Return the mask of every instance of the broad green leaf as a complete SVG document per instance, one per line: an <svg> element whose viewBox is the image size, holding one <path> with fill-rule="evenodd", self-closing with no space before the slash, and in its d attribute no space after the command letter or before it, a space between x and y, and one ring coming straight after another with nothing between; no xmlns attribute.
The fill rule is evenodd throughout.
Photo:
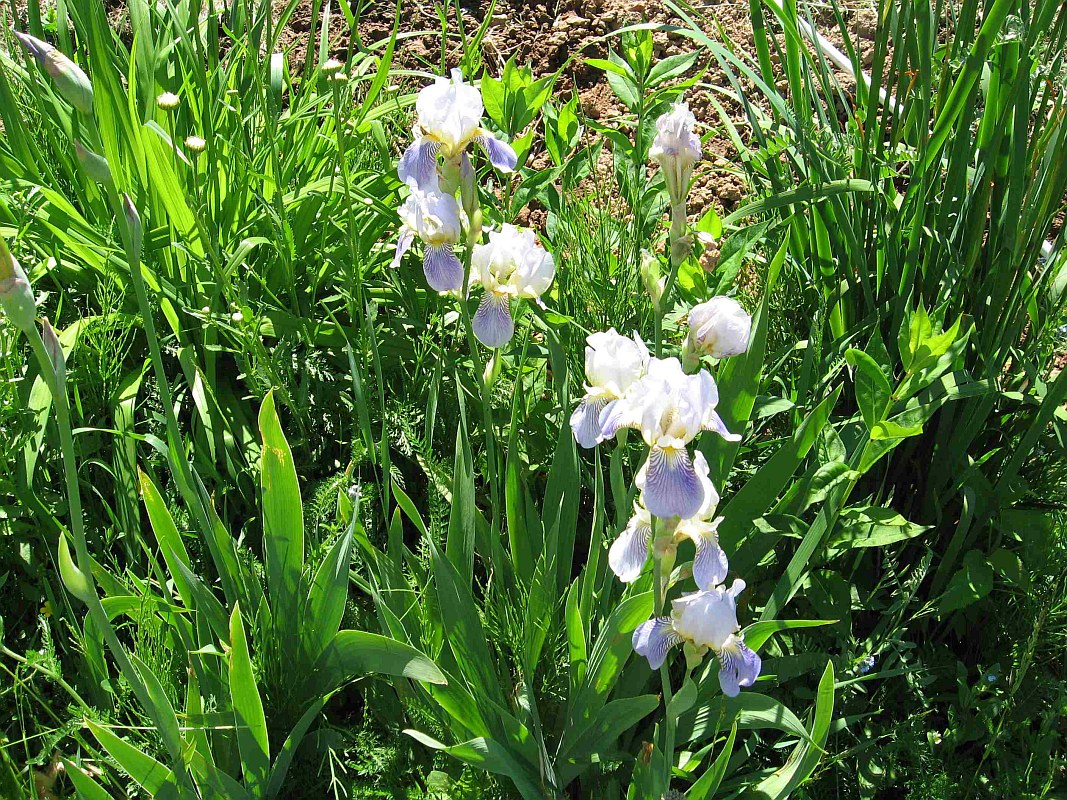
<svg viewBox="0 0 1067 800"><path fill-rule="evenodd" d="M871 356L860 350L850 348L846 353L846 360L854 369L854 379L857 404L868 430L872 430L876 424L880 422L886 414L892 394L892 386L879 365Z"/></svg>
<svg viewBox="0 0 1067 800"><path fill-rule="evenodd" d="M484 770L510 778L525 800L543 800L546 794L536 778L536 767L523 761L507 747L491 738L481 737L451 746L445 744L421 732L409 729L404 731L407 735L426 746L453 756L459 760Z"/></svg>
<svg viewBox="0 0 1067 800"><path fill-rule="evenodd" d="M942 617L971 605L989 594L992 590L994 582L994 571L983 553L977 550L970 550L964 557L962 566L951 578L944 594L936 602L937 611Z"/></svg>
<svg viewBox="0 0 1067 800"><path fill-rule="evenodd" d="M768 640L778 633L784 630L818 627L835 624L836 620L809 620L787 619L785 620L765 620L751 624L744 629L743 633L745 643L753 650L758 652Z"/></svg>
<svg viewBox="0 0 1067 800"><path fill-rule="evenodd" d="M830 539L829 546L838 549L886 546L918 536L930 528L907 521L904 517L890 509L874 506L847 508L841 514L836 528Z"/></svg>
<svg viewBox="0 0 1067 800"><path fill-rule="evenodd" d="M445 550L448 559L455 568L463 584L469 587L472 581L476 530L475 525L476 510L473 462L465 420L462 416L456 431L454 468L451 504Z"/></svg>
<svg viewBox="0 0 1067 800"><path fill-rule="evenodd" d="M262 440L261 480L264 527L264 546L267 583L275 619L284 620L282 628L291 631L297 623L296 618L303 599L298 595L304 560L304 527L302 505L296 471L291 450L283 432L276 411L273 392L268 392L262 404L259 416L259 424Z"/></svg>
<svg viewBox="0 0 1067 800"><path fill-rule="evenodd" d="M268 732L262 702L253 670L240 607L233 610L230 621L229 687L237 740L243 766L245 786L254 796L266 788L270 765Z"/></svg>
<svg viewBox="0 0 1067 800"><path fill-rule="evenodd" d="M401 677L437 684L447 683L445 677L437 666L424 654L412 646L378 634L353 630L344 630L337 633L326 646L312 670L310 684L323 694L334 690L352 679L377 674Z"/></svg>
<svg viewBox="0 0 1067 800"><path fill-rule="evenodd" d="M342 620L347 599L352 546L352 524L342 536L334 543L316 572L310 588L303 617L302 631L309 644L308 655L315 660L338 631Z"/></svg>
<svg viewBox="0 0 1067 800"><path fill-rule="evenodd" d="M153 797L177 797L174 776L172 771L152 757L115 734L109 729L91 720L86 720L86 724L100 744L115 761L133 780Z"/></svg>

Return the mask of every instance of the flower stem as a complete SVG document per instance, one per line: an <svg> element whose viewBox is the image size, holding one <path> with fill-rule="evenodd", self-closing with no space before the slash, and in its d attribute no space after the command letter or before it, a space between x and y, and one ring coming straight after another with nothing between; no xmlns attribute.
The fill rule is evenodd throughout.
<svg viewBox="0 0 1067 800"><path fill-rule="evenodd" d="M668 711L673 697L669 672L668 661L660 667L660 673L664 712L664 728L662 752L664 765L663 792L669 790L673 771L675 728L675 721ZM653 546L653 568L654 600L653 617L662 616L670 576L662 575L663 560L656 552L655 546ZM653 516L651 521L652 541L656 540L657 519Z"/></svg>
<svg viewBox="0 0 1067 800"><path fill-rule="evenodd" d="M671 225L668 236L668 245L670 256L670 271L664 286L659 302L655 304L654 311L655 339L655 354L657 358L662 358L662 327L664 312L668 305L681 266L688 258L692 249L685 240L687 233L687 217L686 204L684 200L671 206Z"/></svg>

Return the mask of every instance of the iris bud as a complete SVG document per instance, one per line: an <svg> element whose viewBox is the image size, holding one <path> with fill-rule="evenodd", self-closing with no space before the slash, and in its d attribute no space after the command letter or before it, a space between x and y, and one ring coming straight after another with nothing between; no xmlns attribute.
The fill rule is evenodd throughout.
<svg viewBox="0 0 1067 800"><path fill-rule="evenodd" d="M61 96L84 115L93 114L93 90L89 78L79 66L61 51L48 43L27 34L16 31L15 35L23 46L52 78Z"/></svg>
<svg viewBox="0 0 1067 800"><path fill-rule="evenodd" d="M111 181L112 175L106 158L86 148L79 140L74 139L74 147L77 159L88 176L95 182L99 184L105 184Z"/></svg>
<svg viewBox="0 0 1067 800"><path fill-rule="evenodd" d="M11 322L21 331L25 333L31 329L34 323L36 303L27 275L8 249L5 241L0 238L0 305Z"/></svg>

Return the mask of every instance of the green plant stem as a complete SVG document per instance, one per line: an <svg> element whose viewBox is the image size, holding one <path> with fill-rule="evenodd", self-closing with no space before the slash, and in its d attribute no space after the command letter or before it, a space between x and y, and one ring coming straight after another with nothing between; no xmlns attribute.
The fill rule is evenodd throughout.
<svg viewBox="0 0 1067 800"><path fill-rule="evenodd" d="M664 768L663 791L669 790L673 771L675 728L675 721L668 712L673 697L668 664L666 661L660 668L660 673L664 713L664 727L663 748ZM662 574L663 561L655 551L657 520L652 516L651 524L653 548L653 570L654 598L653 619L661 616L665 602L665 598L668 587L667 582Z"/></svg>
<svg viewBox="0 0 1067 800"><path fill-rule="evenodd" d="M65 380L57 375L37 326L32 326L25 333L53 399L53 406L59 434L72 536L78 569L83 573L91 589L85 600L91 618L106 642L124 677L145 709L153 708L148 691L120 642L100 599L93 576L93 564L87 545L81 504L73 437Z"/></svg>
<svg viewBox="0 0 1067 800"><path fill-rule="evenodd" d="M684 200L680 203L671 206L671 225L668 237L668 243L671 267L660 300L654 306L655 354L657 358L662 358L662 327L664 312L667 306L679 273L680 267L688 258L690 249L683 241L686 235L687 227L686 205Z"/></svg>
<svg viewBox="0 0 1067 800"><path fill-rule="evenodd" d="M33 662L4 646L0 645L0 653L21 665L29 668L43 675L68 693L83 711L89 711L91 707L87 704L72 686L64 680L61 674L48 669L40 663Z"/></svg>
<svg viewBox="0 0 1067 800"><path fill-rule="evenodd" d="M473 233L480 230L480 220L472 221L471 230L464 257L464 273L462 293L458 303L461 317L471 354L476 380L479 386L490 474L490 484L492 509L491 528L491 541L495 541L500 529L499 473L497 459L497 449L488 384L485 379L485 365L481 359L478 340L474 334L472 322L466 300L468 293L473 248L476 243ZM472 219L476 216L480 218L480 207L476 206L470 215Z"/></svg>

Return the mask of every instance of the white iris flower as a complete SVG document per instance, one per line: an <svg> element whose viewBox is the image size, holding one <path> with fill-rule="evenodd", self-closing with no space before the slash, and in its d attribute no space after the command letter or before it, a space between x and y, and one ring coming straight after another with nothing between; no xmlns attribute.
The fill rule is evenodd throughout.
<svg viewBox="0 0 1067 800"><path fill-rule="evenodd" d="M612 438L622 428L638 428L650 450L648 458L637 476L638 485L643 487L643 500L649 512L655 517L684 519L695 516L704 504L706 492L696 471L687 447L703 430L712 430L732 442L741 438L729 432L717 412L718 393L714 380L705 369L694 375L686 375L678 358L652 359L649 363L647 374L632 386L626 397L605 409L600 420L602 439Z"/></svg>
<svg viewBox="0 0 1067 800"><path fill-rule="evenodd" d="M713 651L720 661L719 679L723 694L731 697L738 696L741 687L752 686L760 673L762 665L759 655L744 644L736 614L736 598L745 588L745 581L735 580L729 590L722 586L686 594L672 601L672 616L650 619L637 627L631 637L634 651L647 659L652 669L658 669L664 662L671 648L682 643L689 644L700 652Z"/></svg>
<svg viewBox="0 0 1067 800"><path fill-rule="evenodd" d="M462 231L459 206L455 196L440 191L435 181L424 190L412 185L410 195L400 207L398 213L403 223L398 240L392 266L396 267L417 236L424 244L424 271L428 285L437 292L458 291L462 289L463 277L463 266L451 248L460 241Z"/></svg>
<svg viewBox="0 0 1067 800"><path fill-rule="evenodd" d="M718 541L717 529L723 518L713 518L720 497L710 479L710 470L704 455L698 451L693 458L693 465L702 489L704 498L703 504L693 517L679 520L676 525L665 523L659 530L661 539L665 539L669 545L675 546L684 539L690 539L696 548L692 574L699 589L709 589L725 581L728 571L728 560ZM620 580L627 583L635 581L640 575L649 556L649 547L652 542L652 516L640 498L634 503L634 515L609 549L609 566ZM639 480L638 489L644 489L645 480Z"/></svg>
<svg viewBox="0 0 1067 800"><path fill-rule="evenodd" d="M414 129L415 139L400 159L398 170L401 181L423 187L433 182L437 174L437 155L441 154L450 172L457 173L466 157L466 150L472 142L480 144L493 166L505 173L513 172L517 163L517 155L510 146L498 140L481 125L484 106L479 89L464 82L460 70L452 69L451 78L437 77L435 82L421 90L416 101L417 122Z"/></svg>
<svg viewBox="0 0 1067 800"><path fill-rule="evenodd" d="M657 132L649 152L651 157L659 164L663 172L668 191L673 205L683 203L688 193L690 180L694 167L701 157L701 141L694 131L696 120L687 103L681 102L673 105L670 111L659 117L656 122Z"/></svg>
<svg viewBox="0 0 1067 800"><path fill-rule="evenodd" d="M485 291L472 323L475 335L486 347L499 348L507 344L515 331L510 306L512 298L537 299L548 289L554 279L555 267L553 257L540 246L532 230L504 223L499 231L488 231L488 243L476 245L471 256L472 282L480 284Z"/></svg>
<svg viewBox="0 0 1067 800"><path fill-rule="evenodd" d="M586 393L570 417L570 424L577 443L586 448L591 448L601 441L600 416L608 406L624 397L632 385L645 376L650 357L648 349L639 335L635 332L632 339L619 334L613 327L610 331L594 333L588 337L585 351Z"/></svg>
<svg viewBox="0 0 1067 800"><path fill-rule="evenodd" d="M738 355L748 351L752 321L750 316L734 298L723 296L716 296L706 302L693 307L688 316L689 331L686 348L693 354L708 355L717 359Z"/></svg>

